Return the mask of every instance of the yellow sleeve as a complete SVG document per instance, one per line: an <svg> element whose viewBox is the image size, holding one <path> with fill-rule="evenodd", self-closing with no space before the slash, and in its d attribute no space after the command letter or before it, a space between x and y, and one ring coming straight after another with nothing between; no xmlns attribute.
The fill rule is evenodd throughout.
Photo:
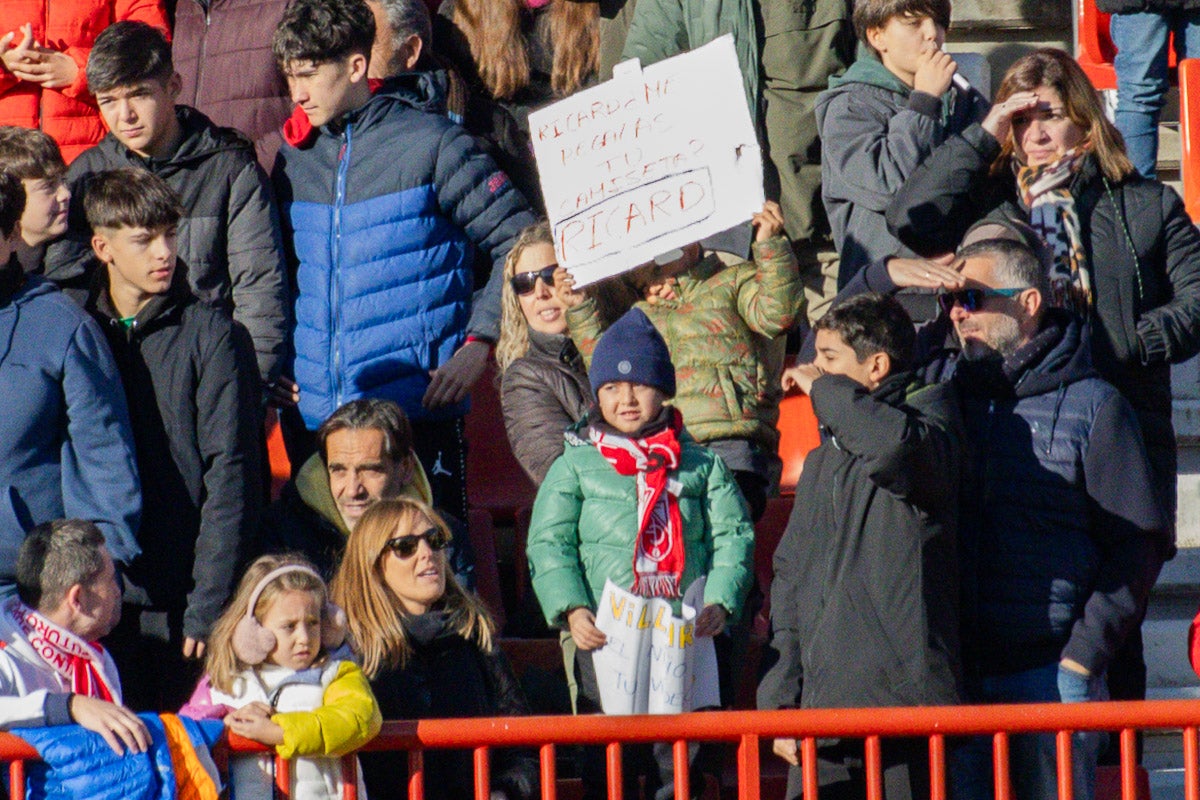
<svg viewBox="0 0 1200 800"><path fill-rule="evenodd" d="M336 677L326 688L321 706L311 711L277 713L271 719L284 730L284 742L276 747L277 754L284 758L303 756L340 756L358 749L373 738L380 730L382 722L381 714L368 682L358 665L350 661L344 661L339 666Z"/></svg>

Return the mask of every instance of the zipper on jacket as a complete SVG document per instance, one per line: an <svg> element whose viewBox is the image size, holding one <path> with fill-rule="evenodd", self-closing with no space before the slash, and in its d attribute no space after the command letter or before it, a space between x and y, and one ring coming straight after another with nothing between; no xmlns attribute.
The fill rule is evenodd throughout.
<svg viewBox="0 0 1200 800"><path fill-rule="evenodd" d="M988 487L986 476L990 473L992 452L991 453L992 434L994 429L996 408L996 399L989 399L987 411L987 423L985 427L985 432L979 451L982 455L977 471L979 484L978 489L983 498L981 507L986 514L986 507L989 500Z"/></svg>
<svg viewBox="0 0 1200 800"><path fill-rule="evenodd" d="M1053 443L1065 396L1067 384L1064 382L1059 384L1056 394L1055 403L1052 416L1048 440L1044 450L1045 456L1051 456Z"/></svg>
<svg viewBox="0 0 1200 800"><path fill-rule="evenodd" d="M204 68L207 58L207 40L210 33L211 21L211 0L207 3L200 0L192 0L201 6L204 12L205 30L202 37L200 50L196 67L196 83L193 101L195 106L199 107L204 103L201 91L205 72Z"/></svg>
<svg viewBox="0 0 1200 800"><path fill-rule="evenodd" d="M340 264L341 212L345 199L346 177L351 156L352 144L352 126L348 123L344 132L344 140L339 150L337 171L335 182L335 193L331 233L331 261L329 295L330 303L330 340L333 351L330 361L332 371L330 376L335 408L342 406L341 331L340 325L341 285L339 278Z"/></svg>

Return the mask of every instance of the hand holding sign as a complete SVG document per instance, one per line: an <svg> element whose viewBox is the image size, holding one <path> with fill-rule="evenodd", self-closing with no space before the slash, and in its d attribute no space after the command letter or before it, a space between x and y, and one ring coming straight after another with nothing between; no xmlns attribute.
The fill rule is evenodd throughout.
<svg viewBox="0 0 1200 800"><path fill-rule="evenodd" d="M670 602L659 598L649 599L636 596L607 581L596 616L596 625L607 638L605 645L592 654L604 712L608 714L675 713L720 705L715 649L711 638L696 635L699 620L696 609L702 604L705 579L700 577L684 594L682 618L673 616ZM710 615L709 628L718 620L724 622L724 608L711 604L704 609Z"/></svg>

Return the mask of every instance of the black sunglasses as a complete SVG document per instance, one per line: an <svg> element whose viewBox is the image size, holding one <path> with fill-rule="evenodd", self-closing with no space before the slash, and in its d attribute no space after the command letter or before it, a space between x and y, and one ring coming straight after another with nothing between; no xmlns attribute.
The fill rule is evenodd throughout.
<svg viewBox="0 0 1200 800"><path fill-rule="evenodd" d="M548 288L554 285L553 276L558 264L551 264L536 271L520 272L511 276L510 281L514 293L518 296L526 295L534 291L537 279L541 279Z"/></svg>
<svg viewBox="0 0 1200 800"><path fill-rule="evenodd" d="M437 552L446 548L450 542L450 536L439 528L430 528L422 533L401 536L390 539L385 544L385 550L389 550L396 554L400 559L408 559L416 554L421 540L425 540L432 551Z"/></svg>
<svg viewBox="0 0 1200 800"><path fill-rule="evenodd" d="M968 288L941 293L938 297L939 303L943 311L948 314L955 305L961 305L966 312L977 312L983 305L986 298L998 296L1012 298L1031 287L1026 286L1013 288Z"/></svg>

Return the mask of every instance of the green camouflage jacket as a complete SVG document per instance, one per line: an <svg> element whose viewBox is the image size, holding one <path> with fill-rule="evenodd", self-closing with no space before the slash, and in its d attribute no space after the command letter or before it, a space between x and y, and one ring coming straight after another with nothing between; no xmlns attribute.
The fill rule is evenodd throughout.
<svg viewBox="0 0 1200 800"><path fill-rule="evenodd" d="M681 410L688 430L699 443L726 438L751 439L774 453L779 443L777 434L779 362L767 355L773 339L790 329L803 312L804 298L796 259L787 238L778 236L753 245L754 261L725 265L715 253L707 253L694 268L677 276L676 299L637 302L665 339L676 369L677 393L673 404ZM567 312L571 337L588 364L602 330L594 301L589 299Z"/></svg>

